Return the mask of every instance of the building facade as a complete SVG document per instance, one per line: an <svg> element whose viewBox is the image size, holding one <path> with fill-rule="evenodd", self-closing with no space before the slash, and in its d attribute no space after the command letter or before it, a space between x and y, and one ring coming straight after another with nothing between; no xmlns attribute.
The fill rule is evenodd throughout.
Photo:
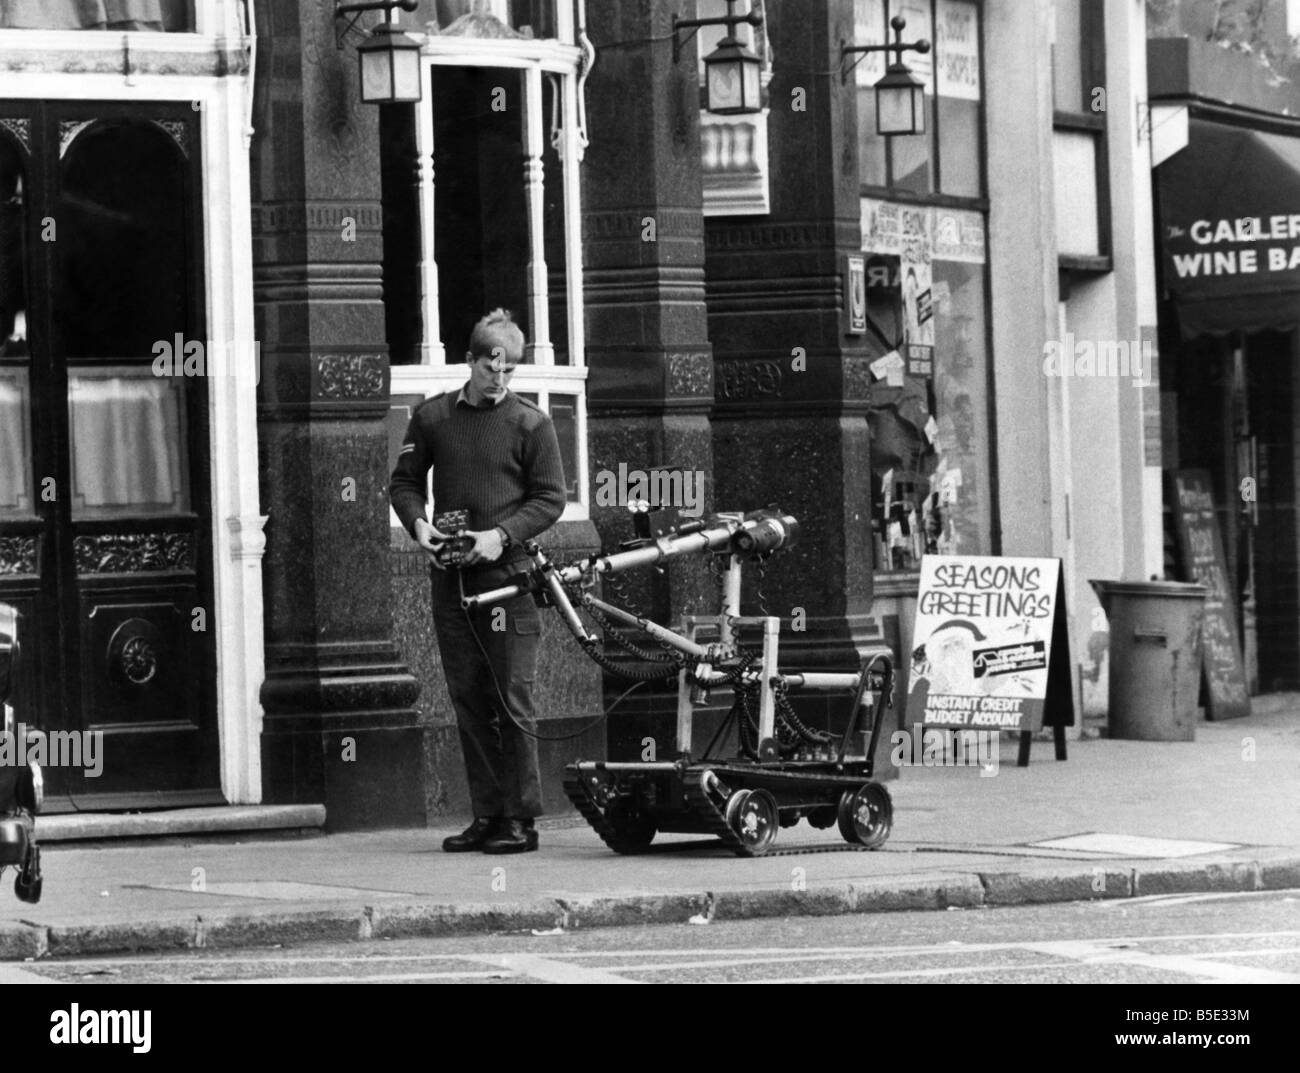
<svg viewBox="0 0 1300 1073"><path fill-rule="evenodd" d="M752 0L763 21L736 31L761 62L762 109L723 117L702 107L703 63L721 32L705 28L674 56L673 16L722 15L725 3L552 0L425 0L400 22L420 44L423 101L377 107L359 102L355 44L329 2L105 1L102 5L10 4L0 35L0 163L5 195L0 378L0 598L19 606L37 639L19 699L46 726L104 730L108 752L102 780L55 783L65 807L171 807L193 803L324 802L331 826L416 825L468 809L457 739L430 627L427 564L391 516L384 489L407 419L420 400L460 385L469 327L493 305L515 310L529 343L513 387L551 412L564 454L570 503L543 543L561 560L616 545L631 529L610 474L674 470L701 512L779 504L802 521L801 539L743 599L782 618L789 666L854 670L864 646L886 642L906 667L923 554L1023 555L1063 559L1077 707L1104 710L1106 627L1086 580L1163 571L1160 342L1147 77L1147 14L1142 0ZM557 773L567 759L669 754L673 698L646 689L603 712L623 693L548 620L538 686L549 807L563 808ZM907 60L926 87L925 134L885 138L875 132L876 53L851 68L843 46L886 42L894 15L935 47ZM708 605L716 583L703 562L627 581L628 596L661 621ZM809 706L805 717L834 726L848 702Z"/></svg>
<svg viewBox="0 0 1300 1073"><path fill-rule="evenodd" d="M1153 6L1149 50L1152 127L1159 132L1154 160L1158 221L1163 419L1166 467L1172 473L1203 474L1222 539L1230 619L1237 637L1208 638L1208 643L1241 645L1244 657L1244 687L1252 694L1296 689L1300 679L1300 577L1298 573L1296 401L1297 326L1300 322L1300 123L1296 38L1300 31L1300 9L1294 4L1214 5L1190 2Z"/></svg>

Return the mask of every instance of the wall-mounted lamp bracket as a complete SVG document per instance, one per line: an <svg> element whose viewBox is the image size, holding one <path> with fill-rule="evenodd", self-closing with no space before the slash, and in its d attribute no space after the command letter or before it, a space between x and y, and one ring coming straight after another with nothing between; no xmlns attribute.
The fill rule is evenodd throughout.
<svg viewBox="0 0 1300 1073"><path fill-rule="evenodd" d="M908 44L902 41L902 34L906 24L905 17L895 15L890 24L895 33L895 42L891 44L853 45L842 42L840 63L842 84L847 84L849 76L862 60L865 54L879 52L893 52L897 54L894 63L902 66L902 53L909 51L925 54L931 52L931 42L925 38ZM856 54L856 58L846 65L846 60Z"/></svg>
<svg viewBox="0 0 1300 1073"><path fill-rule="evenodd" d="M691 40L699 28L706 26L723 25L727 27L729 37L735 25L745 23L757 28L763 24L763 16L755 9L744 15L735 15L733 11L735 0L727 0L729 15L698 19L682 19L674 13L672 28L673 50L674 63L679 62L682 48ZM679 31L686 31L685 36L679 36Z"/></svg>
<svg viewBox="0 0 1300 1073"><path fill-rule="evenodd" d="M398 8L409 13L417 10L420 0L372 0L368 2L336 3L334 15L337 50L342 50L348 35L354 28L361 15L367 12L382 10L386 13ZM340 20L345 18L351 16L346 25L340 30L338 25Z"/></svg>

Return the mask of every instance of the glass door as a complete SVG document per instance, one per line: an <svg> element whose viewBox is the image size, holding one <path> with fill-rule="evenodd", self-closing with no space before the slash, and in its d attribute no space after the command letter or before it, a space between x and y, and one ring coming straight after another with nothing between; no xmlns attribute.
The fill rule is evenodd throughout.
<svg viewBox="0 0 1300 1073"><path fill-rule="evenodd" d="M12 107L0 120L0 194L6 197L0 258L0 331L6 333L0 375L0 596L25 615L27 666L19 714L48 735L48 788L71 807L118 807L220 800L218 788L205 377L214 370L204 347L198 116L187 105L54 102Z"/></svg>

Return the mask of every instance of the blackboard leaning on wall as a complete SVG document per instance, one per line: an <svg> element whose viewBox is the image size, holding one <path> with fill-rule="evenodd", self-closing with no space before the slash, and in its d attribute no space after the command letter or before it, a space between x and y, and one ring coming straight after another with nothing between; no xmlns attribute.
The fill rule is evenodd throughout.
<svg viewBox="0 0 1300 1073"><path fill-rule="evenodd" d="M1184 578L1202 585L1208 590L1204 606L1202 671L1207 700L1206 716L1213 721L1250 715L1250 705L1238 628L1233 588L1229 583L1225 556L1215 508L1212 478L1207 470L1184 470L1172 475L1170 497Z"/></svg>

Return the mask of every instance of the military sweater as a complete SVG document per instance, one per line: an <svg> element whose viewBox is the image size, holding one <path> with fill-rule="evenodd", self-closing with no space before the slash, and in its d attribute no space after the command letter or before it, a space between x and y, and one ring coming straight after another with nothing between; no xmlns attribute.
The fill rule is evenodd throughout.
<svg viewBox="0 0 1300 1073"><path fill-rule="evenodd" d="M414 520L426 516L428 471L433 470L434 513L468 509L470 530L481 531L501 526L516 545L536 536L558 521L566 502L566 487L557 437L550 417L534 404L510 392L496 405L473 407L456 391L429 398L413 413L389 487L390 500L405 529L414 536Z"/></svg>

